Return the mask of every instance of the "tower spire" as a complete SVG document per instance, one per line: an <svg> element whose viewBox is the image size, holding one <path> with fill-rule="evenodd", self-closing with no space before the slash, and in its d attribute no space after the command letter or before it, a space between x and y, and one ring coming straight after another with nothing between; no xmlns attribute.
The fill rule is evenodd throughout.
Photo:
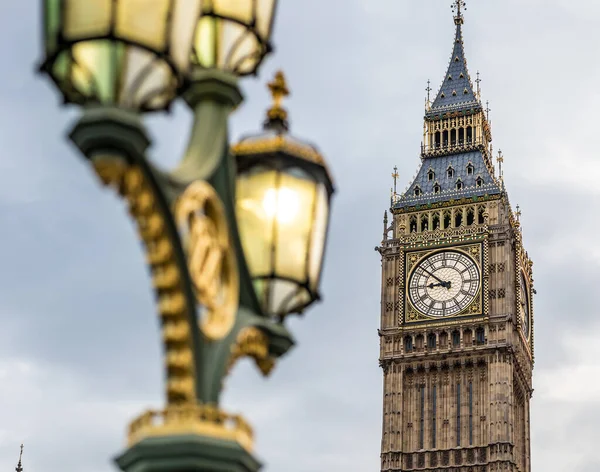
<svg viewBox="0 0 600 472"><path fill-rule="evenodd" d="M426 117L433 117L448 112L458 112L480 110L481 106L478 95L476 94L468 72L464 49L462 33L462 26L464 22L464 17L463 13L466 8L466 4L464 0L453 0L452 9L455 13L454 20L456 26L455 37L451 58L444 79L436 97L432 104L426 112Z"/></svg>
<svg viewBox="0 0 600 472"><path fill-rule="evenodd" d="M23 472L22 463L22 459L23 449L24 445L22 443L20 447L20 451L19 460L17 466L15 469L16 472Z"/></svg>

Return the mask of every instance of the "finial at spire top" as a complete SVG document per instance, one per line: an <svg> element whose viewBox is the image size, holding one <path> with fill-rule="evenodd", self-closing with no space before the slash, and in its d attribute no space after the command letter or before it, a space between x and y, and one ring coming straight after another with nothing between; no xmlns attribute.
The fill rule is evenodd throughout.
<svg viewBox="0 0 600 472"><path fill-rule="evenodd" d="M456 25L459 25L464 23L463 10L466 10L466 4L465 0L454 0L452 5L452 9L455 14L454 19Z"/></svg>
<svg viewBox="0 0 600 472"><path fill-rule="evenodd" d="M20 447L20 452L18 464L16 468L15 469L16 472L23 472L22 463L22 459L23 449L24 445L22 443Z"/></svg>
<svg viewBox="0 0 600 472"><path fill-rule="evenodd" d="M392 176L394 184L393 189L393 193L396 194L397 190L397 180L399 177L398 170L397 166L394 166L394 171L392 174Z"/></svg>
<svg viewBox="0 0 600 472"><path fill-rule="evenodd" d="M430 88L431 82L428 78L427 84L427 88L425 90L427 93L426 105L426 109L429 110L431 104L430 97L430 93L432 90L431 86Z"/></svg>
<svg viewBox="0 0 600 472"><path fill-rule="evenodd" d="M276 72L274 79L267 84L272 96L273 104L267 112L267 119L264 124L265 129L271 129L281 133L288 130L289 125L287 119L288 117L287 112L281 105L283 98L290 95L290 94L285 77L281 70Z"/></svg>

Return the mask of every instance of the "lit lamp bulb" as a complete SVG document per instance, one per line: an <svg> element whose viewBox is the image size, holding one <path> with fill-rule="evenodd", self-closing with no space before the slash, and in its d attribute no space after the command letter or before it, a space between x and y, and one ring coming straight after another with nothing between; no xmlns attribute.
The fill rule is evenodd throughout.
<svg viewBox="0 0 600 472"><path fill-rule="evenodd" d="M269 219L274 218L280 223L284 224L288 224L292 223L298 214L300 205L299 194L290 188L285 188L275 189L271 188L266 191L262 204L266 215Z"/></svg>

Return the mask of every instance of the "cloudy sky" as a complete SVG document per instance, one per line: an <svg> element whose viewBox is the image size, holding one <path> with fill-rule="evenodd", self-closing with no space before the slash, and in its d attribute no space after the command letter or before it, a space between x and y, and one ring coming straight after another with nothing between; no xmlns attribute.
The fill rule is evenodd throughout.
<svg viewBox="0 0 600 472"><path fill-rule="evenodd" d="M232 119L232 139L258 128L269 100L264 84L278 67L286 71L293 94L288 103L294 133L317 143L331 163L337 187L323 290L325 301L290 324L299 344L276 368L269 380L261 379L249 362L240 364L226 384L225 407L245 414L257 431L257 454L270 471L309 472L323 470L358 472L378 470L381 423L381 374L378 365L378 338L380 262L373 248L381 240L383 212L389 201L391 167L398 165L403 186L417 169L426 80L438 88L450 56L454 29L448 0L305 0L281 2L274 39L277 51L265 64L259 78L243 82L247 100ZM0 1L0 49L4 60L0 77L0 265L0 470L14 469L21 440L26 444L24 463L27 472L99 472L114 468L109 459L123 449L127 422L145 408L162 406L162 365L158 330L148 276L134 230L119 200L98 185L89 168L65 138L77 111L62 109L49 82L33 72L40 55L39 1ZM471 74L481 70L483 95L490 103L495 148L505 153L505 177L512 204L521 204L525 243L535 263L536 360L532 412L533 470L587 472L600 470L597 444L600 437L600 345L596 340L600 251L597 236L600 226L599 88L600 3L590 0L470 0L466 14L465 41ZM154 159L171 166L184 149L191 118L184 106L177 106L172 116L151 118Z"/></svg>

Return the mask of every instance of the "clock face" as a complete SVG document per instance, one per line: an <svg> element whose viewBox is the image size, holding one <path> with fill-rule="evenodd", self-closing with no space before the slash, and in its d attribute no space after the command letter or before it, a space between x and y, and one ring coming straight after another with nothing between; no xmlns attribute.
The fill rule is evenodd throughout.
<svg viewBox="0 0 600 472"><path fill-rule="evenodd" d="M530 331L530 300L529 289L528 284L525 277L523 273L521 273L521 302L522 324L522 328L526 339L529 339Z"/></svg>
<svg viewBox="0 0 600 472"><path fill-rule="evenodd" d="M433 317L442 317L455 315L471 304L479 292L481 281L479 268L473 259L463 252L448 250L434 253L422 259L411 273L408 285L410 300L415 308L425 315Z"/></svg>

